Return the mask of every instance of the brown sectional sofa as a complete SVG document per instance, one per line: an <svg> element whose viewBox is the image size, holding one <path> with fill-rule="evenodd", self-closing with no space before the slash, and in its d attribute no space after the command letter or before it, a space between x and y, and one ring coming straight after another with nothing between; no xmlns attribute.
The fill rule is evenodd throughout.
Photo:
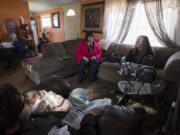
<svg viewBox="0 0 180 135"><path fill-rule="evenodd" d="M60 77L64 77L77 72L78 70L77 66L75 62L75 50L76 46L79 41L80 40L70 40L60 43L54 43L46 44L42 46L42 57L40 58L33 58L31 59L32 60L26 59L21 62L26 74L31 80L37 84L39 84L42 80L46 80L46 78L52 74L56 74L62 76Z"/></svg>
<svg viewBox="0 0 180 135"><path fill-rule="evenodd" d="M42 56L40 59L30 60L24 60L22 61L22 65L28 77L32 80L37 84L39 84L42 80L46 80L50 75L55 74L59 76L64 77L72 74L78 72L78 70L77 66L75 62L75 50L76 46L79 41L80 40L68 40L70 41L65 41L61 43L57 43L45 44L42 49ZM155 66L157 74L157 78L169 81L180 81L180 53L179 49L175 49L163 47L153 47L153 50L155 54L156 58L156 62ZM114 63L106 61L105 61L100 65L98 73L98 78L111 82L116 84L118 81L124 79L117 73L120 69L120 64L118 63ZM113 52L118 53L123 55L127 55L130 50L133 46L131 45L122 44L118 44L112 43L106 51L103 51L103 55L107 55L109 53Z"/></svg>
<svg viewBox="0 0 180 135"><path fill-rule="evenodd" d="M153 47L153 53L154 51L156 61L155 66L157 74L157 78L169 81L180 81L180 53L179 49L176 49L164 47ZM99 68L98 77L99 78L109 81L113 83L117 83L120 80L122 80L122 76L119 75L117 71L120 70L120 64L116 63L108 62L109 61L104 61ZM127 55L130 50L133 46L132 45L120 44L122 45L118 44L112 43L106 51L104 51L104 55L106 56L107 54L112 52L119 53L123 55Z"/></svg>

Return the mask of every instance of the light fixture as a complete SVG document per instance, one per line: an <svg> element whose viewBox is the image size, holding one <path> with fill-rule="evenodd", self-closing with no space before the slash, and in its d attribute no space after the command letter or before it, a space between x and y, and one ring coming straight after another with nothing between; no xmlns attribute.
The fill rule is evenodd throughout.
<svg viewBox="0 0 180 135"><path fill-rule="evenodd" d="M74 10L73 9L69 9L67 12L66 16L75 16L76 14Z"/></svg>

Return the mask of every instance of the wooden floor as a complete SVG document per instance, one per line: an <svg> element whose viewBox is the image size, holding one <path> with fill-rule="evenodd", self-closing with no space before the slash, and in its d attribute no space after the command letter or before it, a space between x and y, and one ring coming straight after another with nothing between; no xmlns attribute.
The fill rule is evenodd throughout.
<svg viewBox="0 0 180 135"><path fill-rule="evenodd" d="M31 84L31 80L27 78L24 71L19 64L16 69L6 68L5 68L1 66L0 69L0 84L10 83L11 84L16 87L19 91L23 91L27 86L27 84L28 86L30 82Z"/></svg>

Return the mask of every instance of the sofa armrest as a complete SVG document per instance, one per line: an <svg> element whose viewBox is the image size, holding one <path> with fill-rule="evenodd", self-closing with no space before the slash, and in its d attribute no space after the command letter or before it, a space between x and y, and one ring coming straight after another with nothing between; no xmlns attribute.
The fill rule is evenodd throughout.
<svg viewBox="0 0 180 135"><path fill-rule="evenodd" d="M127 107L114 105L115 106L108 106L105 110L100 117L98 121L98 129L100 133L100 135L121 135L119 134L126 135L141 135L142 131L142 120L140 116L131 108Z"/></svg>
<svg viewBox="0 0 180 135"><path fill-rule="evenodd" d="M179 71L180 67L180 51L179 51L175 53L168 59L168 60L165 65L164 72L165 81L166 80L172 82L180 82L180 69Z"/></svg>

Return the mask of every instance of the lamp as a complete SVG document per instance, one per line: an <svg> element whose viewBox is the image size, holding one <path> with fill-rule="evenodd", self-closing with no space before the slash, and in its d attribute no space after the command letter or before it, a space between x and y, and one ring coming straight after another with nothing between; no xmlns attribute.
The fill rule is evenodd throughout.
<svg viewBox="0 0 180 135"><path fill-rule="evenodd" d="M76 14L74 10L73 9L69 9L67 12L66 16L75 16Z"/></svg>

